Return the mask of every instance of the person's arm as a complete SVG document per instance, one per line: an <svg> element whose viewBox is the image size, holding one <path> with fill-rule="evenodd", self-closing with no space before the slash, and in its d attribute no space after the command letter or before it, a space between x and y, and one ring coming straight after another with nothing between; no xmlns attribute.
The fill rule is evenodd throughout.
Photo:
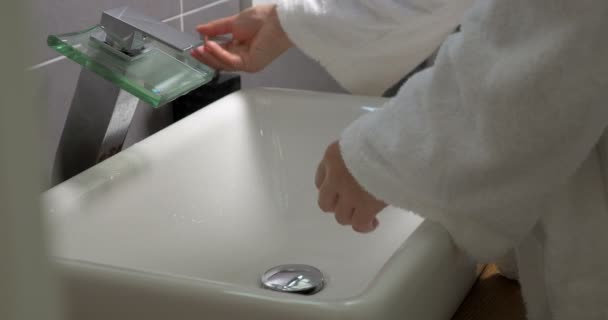
<svg viewBox="0 0 608 320"><path fill-rule="evenodd" d="M378 95L398 81L433 53L460 22L465 11L474 0L406 0L394 1L386 0L362 1L281 0L275 5L261 5L248 9L237 15L214 21L198 26L198 31L205 36L212 37L224 34L232 34L233 41L223 46L211 41L193 51L193 56L216 69L255 72L262 69L294 44L311 57L317 60L347 89L354 93Z"/></svg>
<svg viewBox="0 0 608 320"><path fill-rule="evenodd" d="M608 28L608 1L576 0L494 0L478 2L462 25L462 32L449 38L440 50L435 66L413 77L384 108L360 118L344 131L340 143L341 154L350 173L363 188L384 202L408 209L439 222L447 228L457 244L480 261L492 261L516 246L538 221L542 203L555 190L567 182L590 154L608 123L608 65L604 61L608 54L605 32Z"/></svg>
<svg viewBox="0 0 608 320"><path fill-rule="evenodd" d="M308 0L278 0L276 5L281 25L294 44L309 56L319 61L340 84L351 92L359 94L379 95L402 78L433 53L445 39L460 23L466 11L475 0L360 0L338 1Z"/></svg>
<svg viewBox="0 0 608 320"><path fill-rule="evenodd" d="M204 45L194 48L191 52L192 56L202 62L218 70L256 72L261 70L286 51L293 45L282 28L280 24L276 10L276 5L260 5L247 9L236 15L216 20L197 26L197 30L204 38ZM233 37L230 41L221 45L211 38L228 34Z"/></svg>

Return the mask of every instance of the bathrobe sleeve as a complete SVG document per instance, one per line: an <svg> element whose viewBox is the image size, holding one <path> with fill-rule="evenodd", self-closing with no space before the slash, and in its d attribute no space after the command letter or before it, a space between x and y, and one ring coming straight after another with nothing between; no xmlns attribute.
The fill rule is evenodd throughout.
<svg viewBox="0 0 608 320"><path fill-rule="evenodd" d="M380 95L412 70L437 50L446 37L453 32L474 0L361 0L333 1L311 0L280 0L277 7L280 21L290 38L306 54L318 60L343 87L353 93L371 95Z"/></svg>
<svg viewBox="0 0 608 320"><path fill-rule="evenodd" d="M476 2L462 23L462 32L449 37L440 49L435 66L414 76L384 107L357 120L343 132L340 143L345 163L357 181L372 194L390 204L409 209L441 224L449 231L457 245L481 262L493 261L518 244L538 222L553 191L566 184L586 158L590 156L608 122L608 42L604 36L608 26L608 2L591 0L489 0Z"/></svg>

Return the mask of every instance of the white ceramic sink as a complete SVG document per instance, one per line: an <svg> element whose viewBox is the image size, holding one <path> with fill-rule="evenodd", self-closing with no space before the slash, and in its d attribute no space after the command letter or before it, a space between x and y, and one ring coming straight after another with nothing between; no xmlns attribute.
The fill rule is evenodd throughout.
<svg viewBox="0 0 608 320"><path fill-rule="evenodd" d="M382 105L385 99L273 89L259 89L232 94L110 159L46 192L42 198L48 215L52 254L56 260L66 295L69 316L73 319L412 319L449 319L475 279L475 265L456 250L443 229L403 210L390 207L380 214L380 226L374 233L363 235L337 224L331 215L323 213L316 207L316 190L313 183L314 172L326 146L338 137L342 129L359 116ZM275 292L260 288L260 275L271 267L291 263L308 264L320 269L328 279L324 291L308 296Z"/></svg>

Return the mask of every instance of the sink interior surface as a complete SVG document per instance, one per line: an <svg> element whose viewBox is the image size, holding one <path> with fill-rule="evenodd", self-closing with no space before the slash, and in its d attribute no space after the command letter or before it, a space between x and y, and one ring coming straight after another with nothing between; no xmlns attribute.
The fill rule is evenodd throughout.
<svg viewBox="0 0 608 320"><path fill-rule="evenodd" d="M276 90L259 90L248 94L234 94L196 113L78 176L45 193L45 205L50 217L51 252L56 257L160 274L231 286L258 288L261 274L272 267L284 264L305 264L317 267L327 276L327 287L316 296L333 299L342 299L358 295L366 289L386 263L422 221L420 217L397 208L387 208L380 216L380 226L374 233L362 235L336 223L332 215L321 212L317 206L314 173L327 145L338 138L341 130L358 117L382 105L383 99Z"/></svg>

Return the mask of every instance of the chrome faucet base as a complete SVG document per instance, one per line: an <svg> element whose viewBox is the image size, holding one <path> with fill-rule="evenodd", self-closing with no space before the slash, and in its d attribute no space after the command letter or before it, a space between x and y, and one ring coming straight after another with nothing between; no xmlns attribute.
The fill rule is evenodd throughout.
<svg viewBox="0 0 608 320"><path fill-rule="evenodd" d="M86 69L82 69L57 151L54 164L51 183L55 185L70 178L119 152L122 148L124 142L139 100L128 92L122 90L109 81Z"/></svg>
<svg viewBox="0 0 608 320"><path fill-rule="evenodd" d="M136 9L121 7L103 12L99 25L81 33L92 34L84 39L77 38L77 32L60 36L48 37L54 41L48 45L83 66L56 154L52 172L51 184L55 185L68 179L121 151L139 100L136 96L155 107L166 104L212 80L216 74L214 70L201 64L190 57L187 51L202 44L202 40L192 35L180 31L160 21L140 13ZM251 6L251 1L239 0L241 10ZM68 55L63 51L69 44L74 45ZM163 62L165 64L149 63L145 64L146 60ZM79 59L74 59L74 55L79 55ZM152 54L161 51L165 54ZM122 90L119 86L133 93Z"/></svg>

